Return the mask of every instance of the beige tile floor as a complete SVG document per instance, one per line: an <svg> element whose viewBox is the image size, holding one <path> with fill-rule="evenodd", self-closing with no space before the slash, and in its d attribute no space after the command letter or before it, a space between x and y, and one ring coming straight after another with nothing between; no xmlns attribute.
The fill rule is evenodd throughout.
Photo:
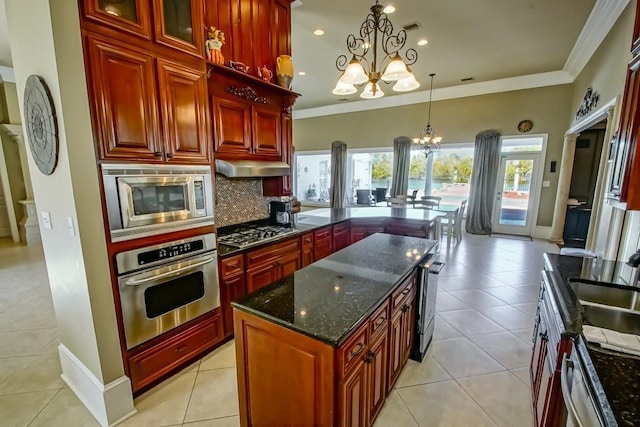
<svg viewBox="0 0 640 427"><path fill-rule="evenodd" d="M447 265L440 278L434 342L423 364L409 361L376 422L375 427L423 426L531 426L532 420L528 366L531 349L531 337L543 251L557 252L557 248L545 242L465 235L464 240L447 251L444 247L442 257ZM97 422L61 380L57 347L59 340L41 249L14 245L0 238L0 426L96 426ZM169 426L230 427L239 425L234 350L234 343L230 342L136 399L137 414L124 422L121 426Z"/></svg>

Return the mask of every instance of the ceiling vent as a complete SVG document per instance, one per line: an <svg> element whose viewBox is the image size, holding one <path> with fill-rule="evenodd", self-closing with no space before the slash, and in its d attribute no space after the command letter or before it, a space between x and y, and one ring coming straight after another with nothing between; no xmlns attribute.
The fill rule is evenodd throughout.
<svg viewBox="0 0 640 427"><path fill-rule="evenodd" d="M420 29L421 27L421 26L418 22L414 22L403 26L402 28L407 32L408 32Z"/></svg>
<svg viewBox="0 0 640 427"><path fill-rule="evenodd" d="M461 82L465 82L472 81L476 78L473 77L466 77L468 78L464 78L460 79Z"/></svg>

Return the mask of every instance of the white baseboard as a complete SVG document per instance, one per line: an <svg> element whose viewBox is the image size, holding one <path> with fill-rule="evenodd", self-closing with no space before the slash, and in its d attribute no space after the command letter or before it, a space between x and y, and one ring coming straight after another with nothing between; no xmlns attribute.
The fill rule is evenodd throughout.
<svg viewBox="0 0 640 427"><path fill-rule="evenodd" d="M106 385L102 384L86 366L61 343L58 348L62 367L61 377L102 426L106 427L116 425L137 412L134 406L130 378L123 376Z"/></svg>
<svg viewBox="0 0 640 427"><path fill-rule="evenodd" d="M533 238L546 240L550 239L551 235L551 229L553 229L549 226L534 226L532 229L531 233L531 237Z"/></svg>

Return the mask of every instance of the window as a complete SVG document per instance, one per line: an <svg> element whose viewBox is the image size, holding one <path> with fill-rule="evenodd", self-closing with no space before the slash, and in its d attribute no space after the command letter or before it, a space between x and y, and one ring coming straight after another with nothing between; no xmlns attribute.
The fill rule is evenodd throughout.
<svg viewBox="0 0 640 427"><path fill-rule="evenodd" d="M433 164L430 187L426 187L427 193L430 189L431 195L442 197L442 203L451 204L457 204L469 197L470 184L473 162L474 149L472 144L452 144L441 146L440 150L433 155ZM425 188L425 178L422 181L422 188ZM412 182L410 173L410 190ZM423 191L417 194L422 195Z"/></svg>
<svg viewBox="0 0 640 427"><path fill-rule="evenodd" d="M295 181L295 194L299 201L329 203L329 194L331 174L331 157L329 152L318 154L295 154L295 168L296 172Z"/></svg>

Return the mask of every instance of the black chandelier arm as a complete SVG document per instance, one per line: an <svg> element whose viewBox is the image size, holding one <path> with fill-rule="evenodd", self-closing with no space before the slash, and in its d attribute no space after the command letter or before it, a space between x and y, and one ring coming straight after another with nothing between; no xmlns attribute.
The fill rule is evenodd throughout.
<svg viewBox="0 0 640 427"><path fill-rule="evenodd" d="M407 66L409 66L415 64L417 60L418 55L416 50L412 48L406 50L404 55L406 59L404 61Z"/></svg>
<svg viewBox="0 0 640 427"><path fill-rule="evenodd" d="M404 46L407 40L406 31L402 29L398 34L394 35L384 34L383 36L382 45L384 52L389 55L393 55L401 50Z"/></svg>
<svg viewBox="0 0 640 427"><path fill-rule="evenodd" d="M336 67L339 71L344 72L349 62L349 60L345 54L339 56L336 60Z"/></svg>

